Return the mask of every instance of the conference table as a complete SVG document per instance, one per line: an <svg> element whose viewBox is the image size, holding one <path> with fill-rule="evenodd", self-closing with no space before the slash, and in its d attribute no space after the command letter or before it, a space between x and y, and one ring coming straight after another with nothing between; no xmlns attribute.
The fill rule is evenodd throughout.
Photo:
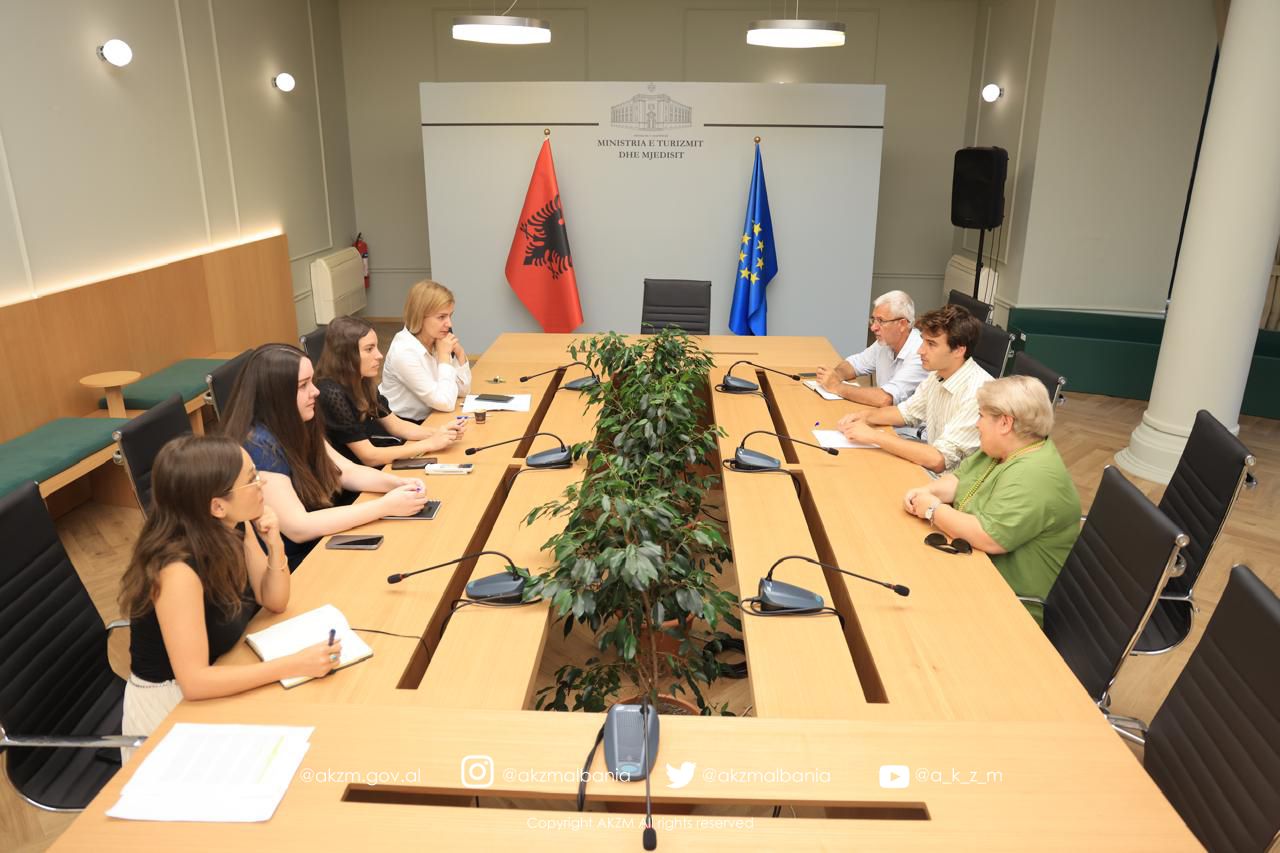
<svg viewBox="0 0 1280 853"><path fill-rule="evenodd" d="M1084 691L985 555L949 555L922 544L929 525L902 511L901 496L929 477L922 469L877 449L844 450L835 456L762 432L746 444L780 459L786 476L721 470L737 595L747 598L778 557L798 554L910 587L909 597L799 561L784 562L775 575L818 593L844 617L742 618L751 703L733 716L663 716L652 793L660 849L745 850L1198 850L1197 841ZM563 383L586 373L567 354L573 335L505 334L488 349L473 370L473 393L530 394L530 411L492 413L438 458L475 464L470 476L422 476L441 509L434 522L378 521L359 529L386 536L376 551L337 551L318 546L296 571L287 611L257 614L250 632L327 603L339 608L368 641L373 658L286 691L275 683L233 697L182 703L55 844L56 851L311 848L640 850L644 785L608 779L600 753L594 758L586 812L575 809L579 773L604 715L534 711L534 694L549 632L561 629L547 605L451 608L470 579L499 572L506 561L487 555L388 585L386 576L489 549L539 573L553 564L543 545L561 522L551 517L525 524L530 508L555 499L583 474L582 461L565 470L524 470L529 453L593 436L595 414ZM313 725L310 750L271 820L252 824L146 823L107 818L129 777L176 722ZM738 364L733 374L759 383L761 394L708 392L722 459L730 459L746 434L758 429L807 441L859 405L826 399L788 377ZM709 336L697 339L714 356L713 387L736 361L749 360L789 374L836 363L838 353L822 338ZM242 643L218 664L250 663L257 657ZM537 432L555 435L528 438L466 456L464 451Z"/></svg>

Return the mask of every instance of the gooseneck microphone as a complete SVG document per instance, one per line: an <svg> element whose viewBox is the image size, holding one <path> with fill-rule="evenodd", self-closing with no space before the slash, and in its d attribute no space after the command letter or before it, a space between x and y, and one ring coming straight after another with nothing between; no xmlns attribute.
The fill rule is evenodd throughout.
<svg viewBox="0 0 1280 853"><path fill-rule="evenodd" d="M746 439L755 434L767 434L826 452L830 455L838 455L838 449L826 447L767 430L753 430L744 435L735 453L734 468L740 471L755 471L777 469L781 467L781 462L776 458L758 451L747 449L745 445Z"/></svg>
<svg viewBox="0 0 1280 853"><path fill-rule="evenodd" d="M487 445L465 449L465 455L469 456L490 448L512 443L538 436L546 436L554 438L560 445L558 449L543 451L526 457L526 465L531 468L567 468L572 466L571 452L560 437L550 432L534 432L517 437Z"/></svg>
<svg viewBox="0 0 1280 853"><path fill-rule="evenodd" d="M562 387L568 390L582 390L599 384L599 377L586 362L573 361L566 364L555 367L530 375L518 377L520 383L575 365L584 366L591 375L578 378L565 383Z"/></svg>
<svg viewBox="0 0 1280 853"><path fill-rule="evenodd" d="M789 560L800 560L887 588L904 597L910 594L909 588L903 585L891 583L867 577L815 559L801 555L787 555L776 560L760 583L761 598L765 598L765 583L770 582L776 584L773 580L774 570L782 563Z"/></svg>
<svg viewBox="0 0 1280 853"><path fill-rule="evenodd" d="M649 716L652 712L649 702L648 694L646 694L642 708L644 745L642 749L642 765L645 769L645 826L642 836L642 842L644 850L649 851L655 850L657 845L656 831L653 826L652 805L650 787L651 765L648 759L649 721Z"/></svg>
<svg viewBox="0 0 1280 853"><path fill-rule="evenodd" d="M441 563L404 573L396 573L387 577L387 584L395 584L412 576L442 568L486 555L496 555L507 561L507 571L473 580L466 585L466 593L471 599L496 603L508 602L521 600L525 583L524 578L514 573L514 561L504 553L493 550L484 550L463 555Z"/></svg>
<svg viewBox="0 0 1280 853"><path fill-rule="evenodd" d="M786 373L748 360L740 360L730 365L720 385L715 389L727 393L753 393L759 391L759 387L756 383L731 375L734 368L741 364L745 364L798 381L802 378L797 374Z"/></svg>

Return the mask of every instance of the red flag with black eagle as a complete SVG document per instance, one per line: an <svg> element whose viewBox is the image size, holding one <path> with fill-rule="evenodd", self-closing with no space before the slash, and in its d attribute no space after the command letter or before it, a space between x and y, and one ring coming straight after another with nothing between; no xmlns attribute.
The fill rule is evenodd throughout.
<svg viewBox="0 0 1280 853"><path fill-rule="evenodd" d="M538 156L505 267L506 277L511 287L545 332L573 332L583 321L562 206L555 173L549 139L543 142Z"/></svg>

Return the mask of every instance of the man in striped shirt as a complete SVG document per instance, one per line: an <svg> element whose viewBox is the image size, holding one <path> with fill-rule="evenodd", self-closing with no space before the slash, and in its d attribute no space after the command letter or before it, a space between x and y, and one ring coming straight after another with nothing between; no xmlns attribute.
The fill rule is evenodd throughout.
<svg viewBox="0 0 1280 853"><path fill-rule="evenodd" d="M936 473L950 471L979 448L977 388L993 378L970 357L980 337L981 323L961 306L947 305L920 317L916 324L923 338L919 351L923 367L930 372L909 398L899 404L853 413L842 418L837 425L849 440L856 443L874 445ZM922 424L927 428L928 443L918 442L872 428L876 426L918 426Z"/></svg>

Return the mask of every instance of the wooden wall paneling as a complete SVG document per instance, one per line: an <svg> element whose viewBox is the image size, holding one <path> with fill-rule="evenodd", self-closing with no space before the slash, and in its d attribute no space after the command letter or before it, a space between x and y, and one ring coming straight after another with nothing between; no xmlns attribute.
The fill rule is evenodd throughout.
<svg viewBox="0 0 1280 853"><path fill-rule="evenodd" d="M295 316L287 237L281 235L207 254L202 257L208 292L208 303L214 338L213 351L239 351L271 341L298 344L297 320Z"/></svg>
<svg viewBox="0 0 1280 853"><path fill-rule="evenodd" d="M56 416L56 409L46 392L49 382L50 367L43 353L43 341L35 302L29 301L0 308L0 414L0 441L6 441L31 430Z"/></svg>

